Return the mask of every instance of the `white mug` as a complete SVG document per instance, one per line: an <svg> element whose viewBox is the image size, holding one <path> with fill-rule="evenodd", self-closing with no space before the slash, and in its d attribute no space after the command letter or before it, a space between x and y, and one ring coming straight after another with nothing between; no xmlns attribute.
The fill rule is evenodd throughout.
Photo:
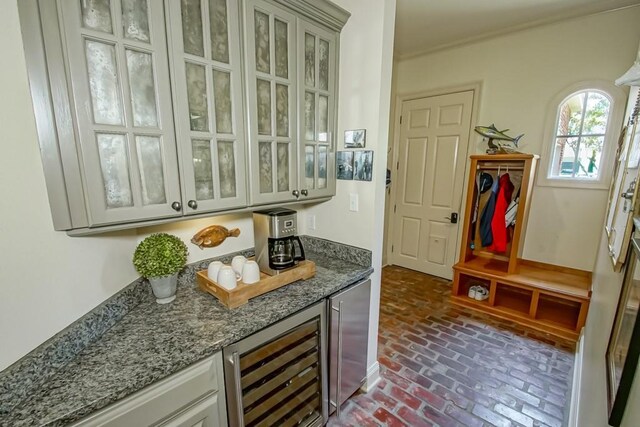
<svg viewBox="0 0 640 427"><path fill-rule="evenodd" d="M258 264L254 260L249 260L244 264L242 272L242 281L246 284L252 284L258 282L260 279L260 272Z"/></svg>
<svg viewBox="0 0 640 427"><path fill-rule="evenodd" d="M231 266L239 279L242 275L243 267L246 262L247 262L247 258L241 255L239 255L232 258Z"/></svg>
<svg viewBox="0 0 640 427"><path fill-rule="evenodd" d="M209 264L207 274L209 279L210 279L217 282L219 272L220 268L224 265L221 261L214 261Z"/></svg>
<svg viewBox="0 0 640 427"><path fill-rule="evenodd" d="M234 289L237 285L237 280L236 275L232 267L228 266L222 266L218 274L218 278L217 283L221 286L229 290Z"/></svg>

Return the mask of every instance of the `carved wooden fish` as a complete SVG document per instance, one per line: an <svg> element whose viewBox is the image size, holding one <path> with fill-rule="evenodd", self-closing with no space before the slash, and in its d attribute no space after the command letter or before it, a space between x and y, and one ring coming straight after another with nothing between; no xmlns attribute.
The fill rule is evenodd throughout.
<svg viewBox="0 0 640 427"><path fill-rule="evenodd" d="M240 230L237 228L230 230L223 226L217 225L212 225L201 230L192 237L191 242L202 249L206 247L209 248L218 246L228 237L236 237L240 235Z"/></svg>

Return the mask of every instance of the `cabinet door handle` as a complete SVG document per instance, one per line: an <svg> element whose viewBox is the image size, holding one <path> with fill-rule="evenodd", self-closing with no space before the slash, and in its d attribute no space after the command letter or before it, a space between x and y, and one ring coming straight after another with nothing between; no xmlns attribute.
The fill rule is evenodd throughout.
<svg viewBox="0 0 640 427"><path fill-rule="evenodd" d="M179 201L175 201L171 204L171 208L178 212L180 212L182 208L182 206L180 202Z"/></svg>
<svg viewBox="0 0 640 427"><path fill-rule="evenodd" d="M195 200L189 200L188 202L188 206L192 209L197 209L198 205L197 201Z"/></svg>
<svg viewBox="0 0 640 427"><path fill-rule="evenodd" d="M308 196L308 191L307 189L303 189L302 191L301 189L301 194L304 196Z"/></svg>
<svg viewBox="0 0 640 427"><path fill-rule="evenodd" d="M292 193L292 195L296 197L297 198L299 197L300 193L298 190L293 190Z"/></svg>
<svg viewBox="0 0 640 427"><path fill-rule="evenodd" d="M337 418L340 418L341 412L341 379L342 361L343 343L342 328L343 324L342 319L342 309L343 301L339 301L337 310L333 305L331 310L337 311L338 315L338 330L337 357L336 388L336 414Z"/></svg>

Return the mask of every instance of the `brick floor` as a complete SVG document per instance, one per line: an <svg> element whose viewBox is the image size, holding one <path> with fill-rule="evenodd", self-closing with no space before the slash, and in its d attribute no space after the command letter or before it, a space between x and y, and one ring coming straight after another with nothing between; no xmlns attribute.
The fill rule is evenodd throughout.
<svg viewBox="0 0 640 427"><path fill-rule="evenodd" d="M507 321L501 321L449 303L450 281L392 266L383 269L378 354L382 380L370 393L358 393L345 403L340 421L333 415L327 424L332 427L358 426L517 426L534 427L566 425L574 356L573 344L528 329Z"/></svg>

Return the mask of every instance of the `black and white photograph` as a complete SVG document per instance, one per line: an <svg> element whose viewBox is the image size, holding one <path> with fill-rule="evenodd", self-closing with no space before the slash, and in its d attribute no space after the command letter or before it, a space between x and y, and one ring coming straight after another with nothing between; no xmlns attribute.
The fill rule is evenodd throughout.
<svg viewBox="0 0 640 427"><path fill-rule="evenodd" d="M350 151L338 151L336 158L336 171L337 179L344 180L353 180L353 156L354 152Z"/></svg>
<svg viewBox="0 0 640 427"><path fill-rule="evenodd" d="M364 148L366 140L366 129L358 129L356 130L351 130L345 131L345 135L344 142L345 148Z"/></svg>
<svg viewBox="0 0 640 427"><path fill-rule="evenodd" d="M353 178L354 180L367 181L372 181L373 159L373 151L354 151L353 171L354 171Z"/></svg>

